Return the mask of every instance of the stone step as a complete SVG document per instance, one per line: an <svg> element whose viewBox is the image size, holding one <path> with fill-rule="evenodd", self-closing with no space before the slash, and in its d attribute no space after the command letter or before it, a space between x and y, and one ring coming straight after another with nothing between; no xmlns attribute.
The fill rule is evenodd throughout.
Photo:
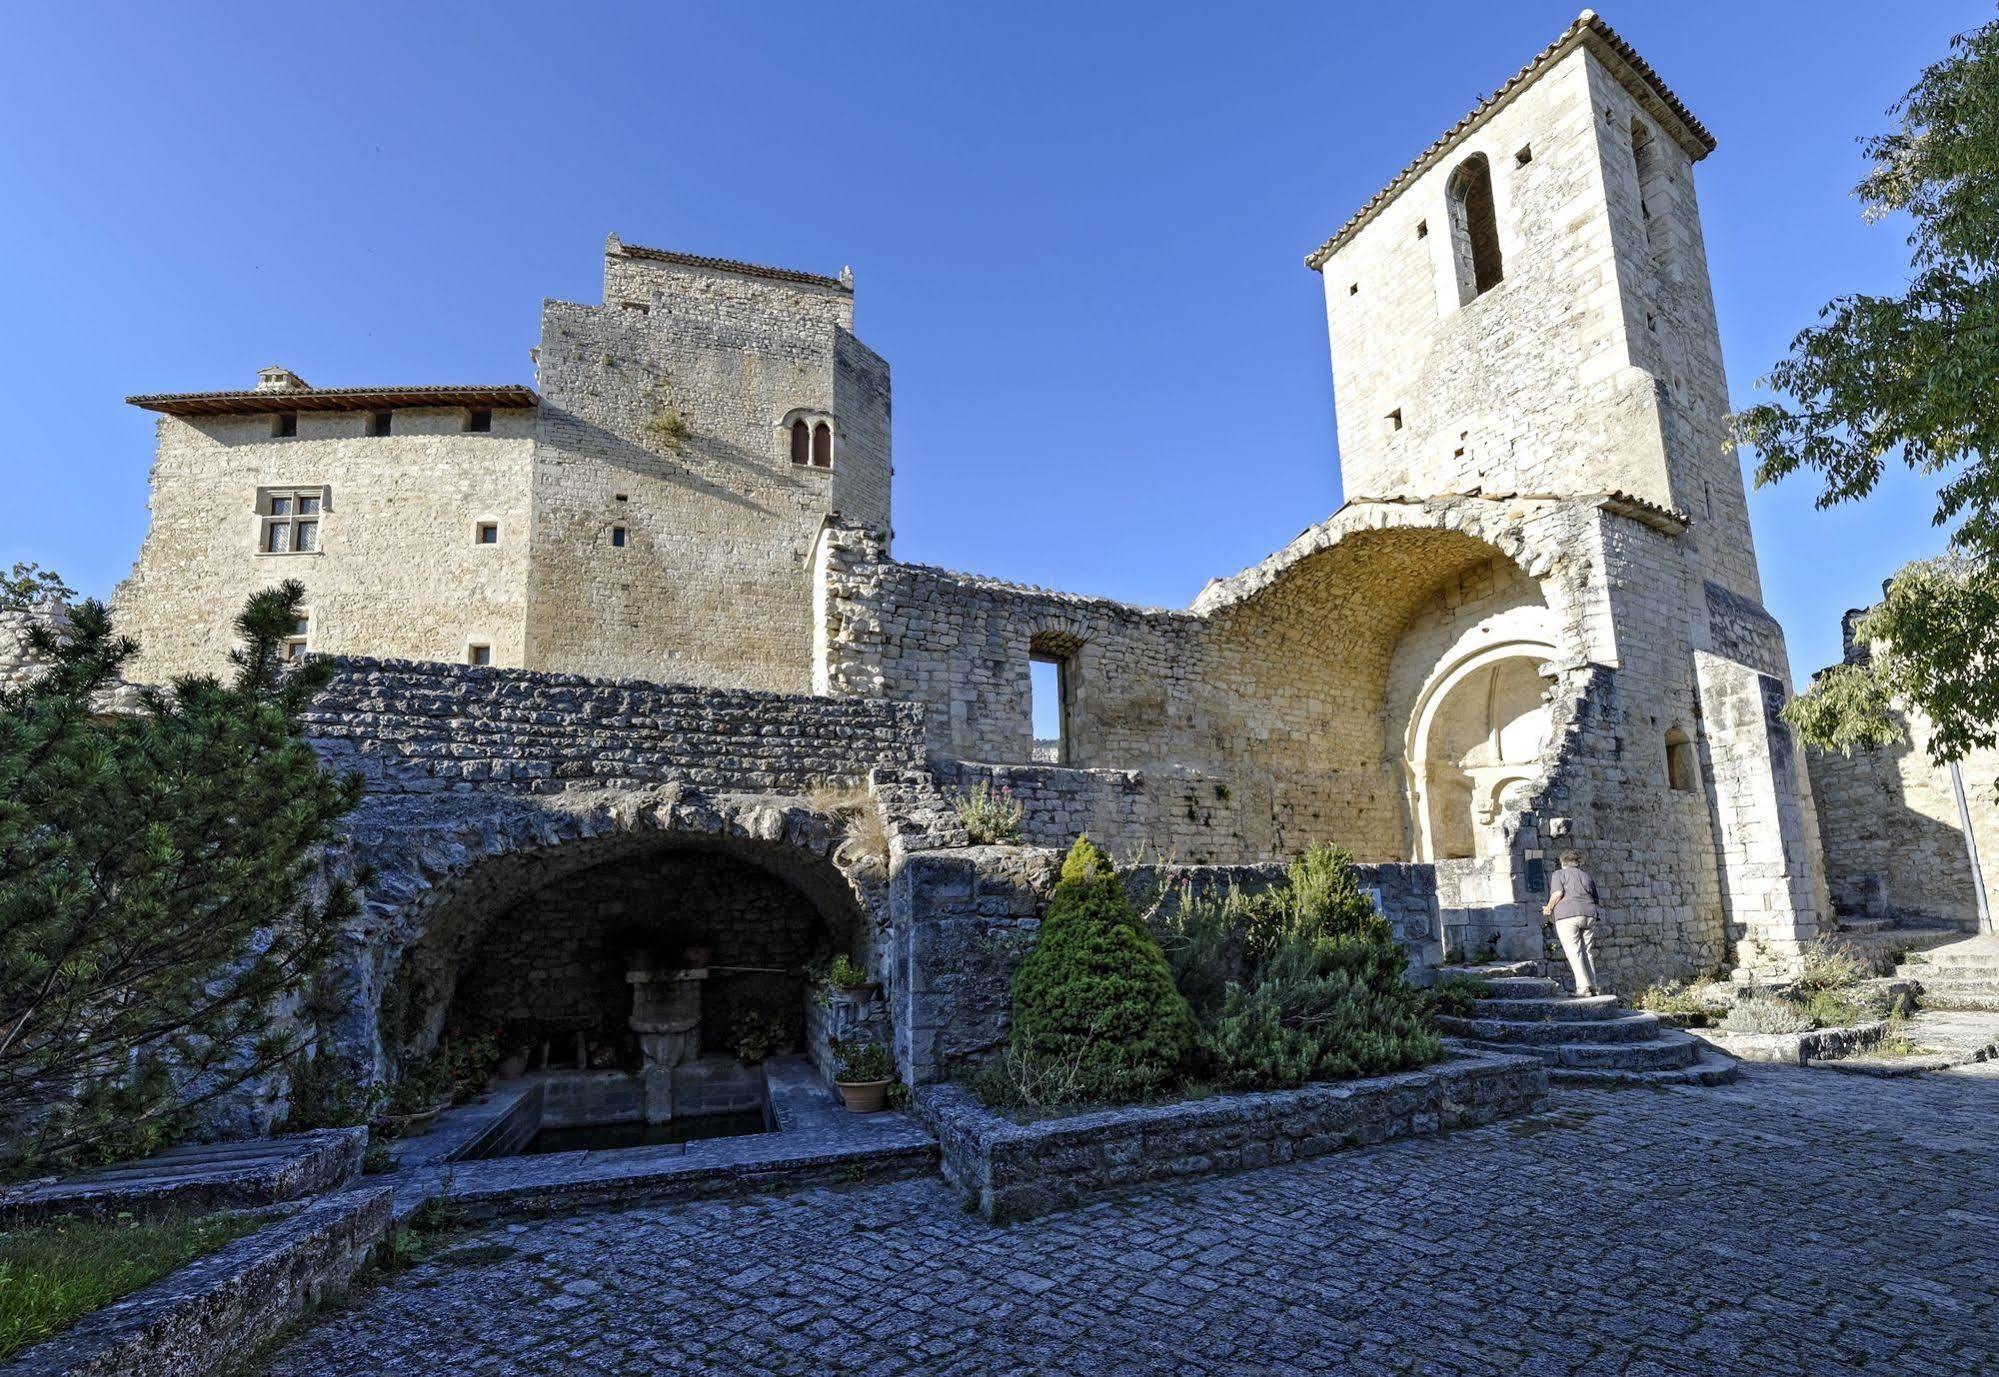
<svg viewBox="0 0 1999 1377"><path fill-rule="evenodd" d="M1491 1000L1520 1000L1553 998L1564 994L1561 986L1554 980L1536 976L1511 976L1486 979L1484 983L1489 987Z"/></svg>
<svg viewBox="0 0 1999 1377"><path fill-rule="evenodd" d="M1936 1010L1982 1011L1999 1011L1999 994L1960 989L1949 985L1940 985L1933 987L1926 983L1920 999L1920 1008Z"/></svg>
<svg viewBox="0 0 1999 1377"><path fill-rule="evenodd" d="M1475 1018L1544 1021L1569 1020L1601 1020L1616 1017L1622 1011L1617 997L1604 995L1585 997L1498 997L1473 1001L1471 1016Z"/></svg>
<svg viewBox="0 0 1999 1377"><path fill-rule="evenodd" d="M1467 1040L1471 1046L1483 1050L1535 1056L1550 1067L1595 1070L1649 1071L1681 1069L1698 1061L1704 1045L1690 1038L1668 1033L1654 1040L1622 1044L1537 1044L1523 1045Z"/></svg>
<svg viewBox="0 0 1999 1377"><path fill-rule="evenodd" d="M1530 961L1492 962L1472 965L1462 964L1445 965L1437 968L1439 978L1457 975L1486 980L1518 977L1534 977L1538 975L1537 963Z"/></svg>
<svg viewBox="0 0 1999 1377"><path fill-rule="evenodd" d="M1965 940L1960 937L1959 941L1925 950L1910 950L1906 964L1925 967L1988 966L1999 962L1999 944L1988 938Z"/></svg>
<svg viewBox="0 0 1999 1377"><path fill-rule="evenodd" d="M1713 1086L1735 1081L1740 1073L1739 1063L1719 1052L1709 1049L1687 1066L1669 1069L1641 1070L1550 1066L1548 1074L1551 1085L1587 1087L1628 1087Z"/></svg>
<svg viewBox="0 0 1999 1377"><path fill-rule="evenodd" d="M1514 1020L1437 1016L1438 1029L1450 1035L1484 1042L1512 1044L1606 1043L1650 1041L1659 1035L1660 1023L1655 1014L1632 1012L1609 1017L1578 1020Z"/></svg>
<svg viewBox="0 0 1999 1377"><path fill-rule="evenodd" d="M1922 998L1926 1000L1935 995L1949 995L1999 1000L1999 976L1959 976L1954 973L1919 974L1910 976L1921 986Z"/></svg>
<svg viewBox="0 0 1999 1377"><path fill-rule="evenodd" d="M1999 980L1999 958L1988 958L1983 960L1933 964L1905 961L1895 968L1896 977L1927 982L1948 981L1962 979Z"/></svg>

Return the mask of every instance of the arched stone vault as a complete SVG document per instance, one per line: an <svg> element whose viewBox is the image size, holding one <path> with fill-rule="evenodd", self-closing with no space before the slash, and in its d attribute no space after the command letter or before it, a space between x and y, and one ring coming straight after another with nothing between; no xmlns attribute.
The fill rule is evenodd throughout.
<svg viewBox="0 0 1999 1377"><path fill-rule="evenodd" d="M887 917L885 879L841 852L839 827L795 798L767 795L706 795L676 784L652 789L528 797L496 790L417 798L382 797L366 801L347 826L349 854L341 868L363 875L363 909L327 974L321 1005L331 1016L328 1048L357 1070L384 1072L402 1046L424 1048L436 1038L457 980L494 919L530 894L592 868L649 855L696 851L728 856L782 879L808 899L831 933L844 934L863 956L873 948Z"/></svg>

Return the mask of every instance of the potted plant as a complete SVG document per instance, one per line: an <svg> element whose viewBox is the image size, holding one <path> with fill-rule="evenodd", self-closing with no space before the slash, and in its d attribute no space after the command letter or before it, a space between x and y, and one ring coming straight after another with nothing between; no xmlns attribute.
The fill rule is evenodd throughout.
<svg viewBox="0 0 1999 1377"><path fill-rule="evenodd" d="M826 972L825 983L835 996L848 1003L865 1004L875 998L880 993L880 983L869 979L865 969L846 954L835 957Z"/></svg>
<svg viewBox="0 0 1999 1377"><path fill-rule="evenodd" d="M883 1109L887 1089L893 1077L894 1068L887 1049L878 1043L862 1041L849 1041L837 1045L838 1060L835 1081L846 1109L855 1113L873 1113Z"/></svg>
<svg viewBox="0 0 1999 1377"><path fill-rule="evenodd" d="M381 1121L386 1134L395 1137L418 1136L431 1130L440 1114L453 1103L448 1064L441 1057L431 1056L405 1065L389 1093L385 1113Z"/></svg>

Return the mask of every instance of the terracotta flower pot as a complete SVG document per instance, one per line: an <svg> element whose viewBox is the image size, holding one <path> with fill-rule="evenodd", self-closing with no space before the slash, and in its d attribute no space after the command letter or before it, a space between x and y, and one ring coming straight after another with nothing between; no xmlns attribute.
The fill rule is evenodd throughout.
<svg viewBox="0 0 1999 1377"><path fill-rule="evenodd" d="M868 1113L879 1112L884 1108L886 1090L891 1081L885 1079L872 1081L858 1082L836 1081L836 1085L842 1097L845 1109L855 1113Z"/></svg>

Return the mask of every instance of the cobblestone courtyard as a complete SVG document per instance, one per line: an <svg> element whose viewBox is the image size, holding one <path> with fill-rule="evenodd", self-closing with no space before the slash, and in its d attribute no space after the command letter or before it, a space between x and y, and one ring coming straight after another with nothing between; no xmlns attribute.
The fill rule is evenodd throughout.
<svg viewBox="0 0 1999 1377"><path fill-rule="evenodd" d="M1238 1373L1299 1371L1476 1373L1971 1373L1999 1367L1999 1079L1969 1073L1896 1082L1821 1071L1747 1069L1740 1084L1716 1089L1562 1093L1535 1119L1140 1194L1008 1229L983 1224L935 1179L492 1226L448 1241L434 1257L300 1335L269 1369L286 1377L389 1373Z"/></svg>

